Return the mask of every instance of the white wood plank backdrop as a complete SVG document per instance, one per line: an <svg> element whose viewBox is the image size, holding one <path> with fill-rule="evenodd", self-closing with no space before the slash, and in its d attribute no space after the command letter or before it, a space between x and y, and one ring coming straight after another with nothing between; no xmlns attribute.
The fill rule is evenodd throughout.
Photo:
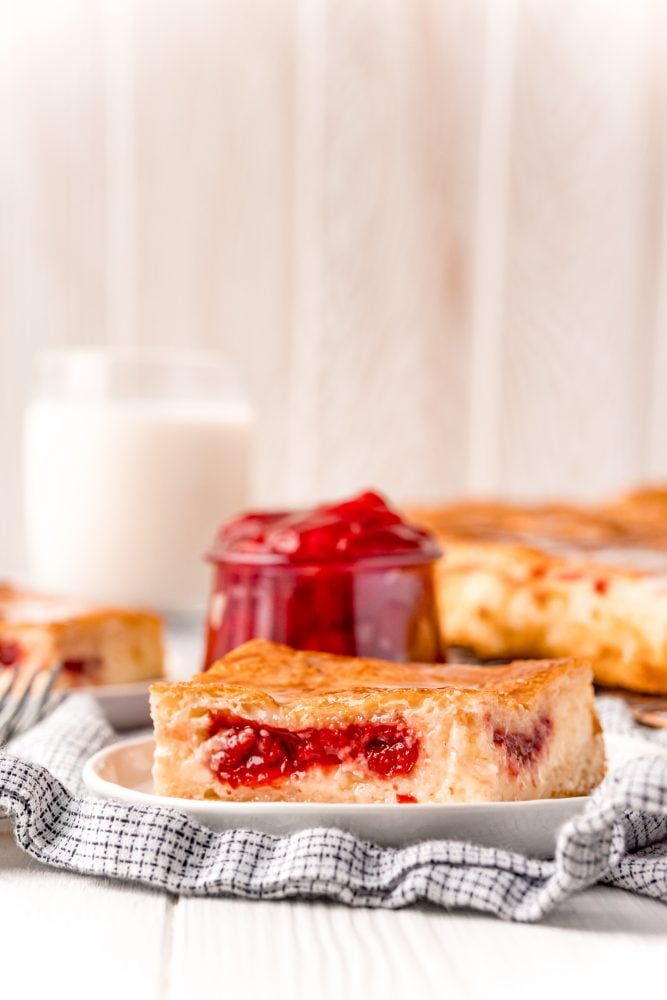
<svg viewBox="0 0 667 1000"><path fill-rule="evenodd" d="M0 569L21 568L20 422L35 350L59 343L140 343L220 346L241 369L258 408L261 431L256 483L258 502L300 501L375 483L400 499L433 499L471 489L533 495L546 491L589 496L646 476L667 476L667 77L667 17L662 0L385 0L139 0L0 0Z"/></svg>

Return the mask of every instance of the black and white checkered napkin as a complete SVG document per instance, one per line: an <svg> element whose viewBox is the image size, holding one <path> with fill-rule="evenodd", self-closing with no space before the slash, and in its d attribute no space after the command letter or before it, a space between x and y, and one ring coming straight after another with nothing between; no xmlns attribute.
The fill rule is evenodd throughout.
<svg viewBox="0 0 667 1000"><path fill-rule="evenodd" d="M94 800L81 794L80 777L83 761L115 736L87 695L76 695L31 732L14 741L7 753L0 751L0 808L9 811L18 845L40 861L61 869L142 883L176 894L203 896L233 896L258 899L327 898L355 906L398 908L422 900L447 908L468 907L518 921L536 921L570 894L600 881L667 902L667 756L650 755L631 761L609 776L592 797L584 811L561 828L554 862L533 860L509 852L449 841L431 841L400 849L380 847L335 829L314 829L282 837L240 830L213 832L198 825L183 814L167 809ZM598 707L607 730L638 734L622 702L603 697ZM667 745L667 734L655 734L652 739Z"/></svg>

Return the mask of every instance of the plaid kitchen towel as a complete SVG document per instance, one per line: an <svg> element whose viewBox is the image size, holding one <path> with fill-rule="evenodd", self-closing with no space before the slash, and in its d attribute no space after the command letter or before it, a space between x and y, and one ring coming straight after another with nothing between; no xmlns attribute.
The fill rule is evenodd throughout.
<svg viewBox="0 0 667 1000"><path fill-rule="evenodd" d="M656 755L647 739L647 755L633 760L610 774L589 800L583 812L562 826L554 861L533 860L505 851L451 841L431 841L400 849L380 847L335 829L314 829L286 836L274 836L241 829L212 833L181 813L161 807L135 806L87 798L80 786L81 766L87 757L115 737L88 695L69 697L52 715L0 754L0 808L9 814L19 846L43 863L70 871L138 882L176 894L200 896L233 896L258 899L325 898L356 906L399 908L421 900L447 908L468 907L518 921L537 921L567 896L595 883L603 883L667 901L667 756ZM599 712L606 730L638 735L638 731L623 703L609 697L599 699ZM641 733L667 746L667 733Z"/></svg>

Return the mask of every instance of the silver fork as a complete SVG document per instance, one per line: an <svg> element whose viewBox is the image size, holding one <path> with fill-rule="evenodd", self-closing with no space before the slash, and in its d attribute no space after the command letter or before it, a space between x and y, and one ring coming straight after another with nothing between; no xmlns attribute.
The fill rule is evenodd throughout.
<svg viewBox="0 0 667 1000"><path fill-rule="evenodd" d="M25 671L15 667L4 670L0 678L0 746L33 726L53 710L62 701L63 693L54 693L54 686L63 666L59 663L46 670L37 666L26 677Z"/></svg>

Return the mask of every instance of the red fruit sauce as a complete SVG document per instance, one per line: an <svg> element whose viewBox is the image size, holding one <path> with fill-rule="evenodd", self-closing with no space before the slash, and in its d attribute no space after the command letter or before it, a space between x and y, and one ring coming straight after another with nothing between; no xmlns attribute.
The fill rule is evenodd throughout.
<svg viewBox="0 0 667 1000"><path fill-rule="evenodd" d="M413 769L419 754L419 741L404 722L354 724L339 728L311 728L293 731L222 713L211 715L209 734L209 766L219 779L233 787L266 785L296 772L303 772L314 766L337 766L343 761L362 761L371 772L386 778L407 774Z"/></svg>
<svg viewBox="0 0 667 1000"><path fill-rule="evenodd" d="M206 666L250 638L265 638L299 648L401 661L433 662L441 659L433 582L433 565L442 553L432 534L406 522L377 493L367 492L347 501L298 511L252 512L231 520L221 527L209 557L215 568L210 602Z"/></svg>
<svg viewBox="0 0 667 1000"><path fill-rule="evenodd" d="M0 667L10 667L15 665L21 660L22 654L22 650L20 645L16 640L5 638L0 638Z"/></svg>
<svg viewBox="0 0 667 1000"><path fill-rule="evenodd" d="M532 734L524 734L502 730L498 728L494 729L493 740L495 745L504 747L506 752L509 770L513 775L517 775L523 767L534 763L552 732L553 726L551 719L543 717L538 720Z"/></svg>
<svg viewBox="0 0 667 1000"><path fill-rule="evenodd" d="M74 658L67 658L62 661L62 666L63 670L71 674L89 678L94 677L101 667L102 663L101 657L93 655L93 656Z"/></svg>

